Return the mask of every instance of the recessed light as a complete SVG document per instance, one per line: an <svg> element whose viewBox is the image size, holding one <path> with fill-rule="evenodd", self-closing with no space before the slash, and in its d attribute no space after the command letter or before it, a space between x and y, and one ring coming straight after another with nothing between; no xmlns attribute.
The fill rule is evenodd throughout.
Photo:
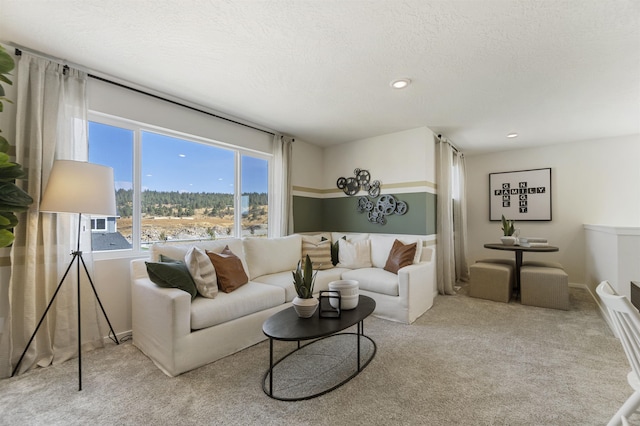
<svg viewBox="0 0 640 426"><path fill-rule="evenodd" d="M509 133L508 135L507 133L507 138L514 138L518 137L518 133Z"/></svg>
<svg viewBox="0 0 640 426"><path fill-rule="evenodd" d="M390 83L391 87L395 88L396 89L402 89L407 87L411 82L411 80L407 78L402 78L404 79L399 79L395 80Z"/></svg>

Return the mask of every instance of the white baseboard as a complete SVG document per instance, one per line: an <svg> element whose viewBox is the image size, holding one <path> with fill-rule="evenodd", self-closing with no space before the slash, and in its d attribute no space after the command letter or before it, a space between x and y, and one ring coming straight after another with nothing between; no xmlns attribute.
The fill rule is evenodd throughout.
<svg viewBox="0 0 640 426"><path fill-rule="evenodd" d="M120 341L127 340L132 338L132 330L127 330L129 331L125 331L117 333L116 332L116 336L119 342ZM103 341L104 343L108 343L110 342L114 343L112 339L108 335L103 337Z"/></svg>
<svg viewBox="0 0 640 426"><path fill-rule="evenodd" d="M569 283L569 287L582 288L587 290L596 304L599 312L601 316L607 324L614 335L617 337L617 332L616 334L615 328L609 317L609 314L607 309L601 302L599 298L593 291L590 287L585 284L581 283Z"/></svg>
<svg viewBox="0 0 640 426"><path fill-rule="evenodd" d="M586 284L582 283L571 283L571 282L567 285L569 285L569 287L579 288L583 288L584 289L589 290L589 288Z"/></svg>

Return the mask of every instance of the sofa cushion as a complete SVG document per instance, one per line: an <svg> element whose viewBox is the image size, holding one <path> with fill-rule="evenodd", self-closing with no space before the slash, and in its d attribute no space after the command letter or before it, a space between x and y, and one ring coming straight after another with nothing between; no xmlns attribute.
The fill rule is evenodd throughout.
<svg viewBox="0 0 640 426"><path fill-rule="evenodd" d="M386 271L382 268L373 268L366 268L356 269L342 273L342 279L355 280L359 282L359 289L392 296L399 296L398 283L398 277L396 274Z"/></svg>
<svg viewBox="0 0 640 426"><path fill-rule="evenodd" d="M404 244L408 244L416 242L416 252L414 258L413 263L419 263L422 255L422 241L420 238L408 236L401 236L396 237L392 236L380 235L371 234L370 238L371 242L371 260L374 267L380 268L384 268L392 247L396 239Z"/></svg>
<svg viewBox="0 0 640 426"><path fill-rule="evenodd" d="M231 293L219 293L215 299L196 297L191 304L191 328L194 330L206 328L274 307L285 303L284 292L281 288L253 282L249 282Z"/></svg>
<svg viewBox="0 0 640 426"><path fill-rule="evenodd" d="M199 294L204 297L213 298L218 294L217 278L214 266L209 257L204 250L194 246L190 248L185 256L185 263L197 288Z"/></svg>
<svg viewBox="0 0 640 426"><path fill-rule="evenodd" d="M296 234L285 237L275 238L245 238L243 241L245 256L249 270L249 274L250 280L263 275L286 271L291 271L295 269L299 260L301 259L301 235Z"/></svg>
<svg viewBox="0 0 640 426"><path fill-rule="evenodd" d="M410 265L413 263L415 255L417 243L405 244L396 239L393 244L385 265L383 269L396 274L400 268Z"/></svg>
<svg viewBox="0 0 640 426"><path fill-rule="evenodd" d="M341 280L344 272L350 271L350 269L337 267L331 269L325 270L321 270L317 272L316 279L314 287L314 292L318 293L321 291L329 291L329 283L333 281Z"/></svg>
<svg viewBox="0 0 640 426"><path fill-rule="evenodd" d="M339 260L338 267L354 269L359 268L366 268L372 266L371 259L371 248L370 239L351 242L347 240L339 239Z"/></svg>
<svg viewBox="0 0 640 426"><path fill-rule="evenodd" d="M308 254L314 269L328 269L334 266L331 259L331 241L326 239L322 241L320 236L308 236L302 235L302 263Z"/></svg>
<svg viewBox="0 0 640 426"><path fill-rule="evenodd" d="M145 262L148 274L151 281L160 287L169 288L178 288L190 294L192 299L197 295L197 288L184 262L178 261L170 260L163 262Z"/></svg>
<svg viewBox="0 0 640 426"><path fill-rule="evenodd" d="M285 294L285 301L288 302L292 301L297 295L293 282L292 271L285 271L272 274L267 274L256 278L251 281L253 281L278 287L284 290ZM316 287L314 283L314 289Z"/></svg>
<svg viewBox="0 0 640 426"><path fill-rule="evenodd" d="M220 290L226 293L230 293L248 282L248 278L245 272L240 259L226 246L221 253L206 252L214 266L216 272L218 285Z"/></svg>

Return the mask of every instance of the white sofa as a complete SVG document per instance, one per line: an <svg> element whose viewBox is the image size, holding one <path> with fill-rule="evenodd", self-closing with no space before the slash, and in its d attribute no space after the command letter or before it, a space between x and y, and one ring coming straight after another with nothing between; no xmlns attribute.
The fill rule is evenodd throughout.
<svg viewBox="0 0 640 426"><path fill-rule="evenodd" d="M151 261L160 261L160 254L175 259L182 259L190 247L194 245L211 252L221 252L226 245L241 259L250 282L229 293L219 292L215 298L196 297L192 300L190 294L180 289L159 287L149 279L144 258L131 261L133 343L169 376L174 376L214 361L262 341L266 338L262 332L262 324L271 315L290 306L295 294L291 273L302 255L302 236L297 234L286 237L270 239L261 238L229 239L190 243L154 245L151 250ZM400 235L322 233L325 238L335 241L342 237L352 240L370 239L372 267L355 269L335 267L318 271L314 291L328 290L329 282L341 279L354 279L359 281L360 293L371 297L377 302L374 316L410 324L433 305L435 274L435 254L432 248L424 247L421 237ZM396 238L405 243L417 241L420 253L415 263L401 268L397 275L383 269L392 244Z"/></svg>

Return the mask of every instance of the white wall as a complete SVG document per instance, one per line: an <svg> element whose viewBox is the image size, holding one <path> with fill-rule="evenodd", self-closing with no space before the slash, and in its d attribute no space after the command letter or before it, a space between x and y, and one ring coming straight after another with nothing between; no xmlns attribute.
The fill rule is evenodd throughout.
<svg viewBox="0 0 640 426"><path fill-rule="evenodd" d="M467 177L469 256L471 262L485 257L504 257L504 253L482 248L486 242L498 242L501 235L500 223L489 221L488 173L552 167L552 222L517 222L516 227L521 229L521 236L547 237L551 245L559 246L560 251L556 253L525 253L524 259L557 261L563 264L572 283L585 283L585 233L582 224L595 224L630 227L640 226L640 192L637 188L640 178L640 135L628 136L554 145L537 148L508 151L467 157Z"/></svg>
<svg viewBox="0 0 640 426"><path fill-rule="evenodd" d="M304 191L304 189L321 189L324 175L324 168L323 149L318 146L296 139L293 145L292 180L292 186L294 186L294 192Z"/></svg>
<svg viewBox="0 0 640 426"><path fill-rule="evenodd" d="M272 148L273 135L223 120L167 102L162 101L150 96L95 79L89 78L87 86L88 105L90 110L128 119L170 130L247 148L269 154L273 153Z"/></svg>
<svg viewBox="0 0 640 426"><path fill-rule="evenodd" d="M597 225L585 225L586 251L585 255L586 271L586 285L595 293L595 289L601 281L607 280L619 294L625 295L629 299L631 298L630 281L640 281L640 227L616 227Z"/></svg>
<svg viewBox="0 0 640 426"><path fill-rule="evenodd" d="M118 336L121 338L123 333L127 333L132 329L131 316L131 292L129 266L132 258L126 256L125 258L109 259L94 261L93 277L95 286L101 301L113 328ZM109 329L104 317L100 314L99 316L102 322L104 334L108 333Z"/></svg>
<svg viewBox="0 0 640 426"><path fill-rule="evenodd" d="M421 127L391 134L378 136L323 148L297 139L293 147L293 162L292 179L295 195L304 195L305 190L312 189L318 191L312 196L321 197L333 192L333 196L341 192L336 186L337 178L353 176L354 169L358 168L370 171L372 180L381 180L383 190L392 185L394 193L425 191L435 193L435 146L432 132L427 127Z"/></svg>
<svg viewBox="0 0 640 426"><path fill-rule="evenodd" d="M324 168L323 189L334 189L337 193L336 180L340 177L347 177L354 176L354 168L367 169L371 174L371 180L377 180L381 182L382 193L385 193L385 186L393 185L394 193L425 191L435 193L435 146L433 132L425 127L421 127L391 134L383 135L328 147L324 151Z"/></svg>

